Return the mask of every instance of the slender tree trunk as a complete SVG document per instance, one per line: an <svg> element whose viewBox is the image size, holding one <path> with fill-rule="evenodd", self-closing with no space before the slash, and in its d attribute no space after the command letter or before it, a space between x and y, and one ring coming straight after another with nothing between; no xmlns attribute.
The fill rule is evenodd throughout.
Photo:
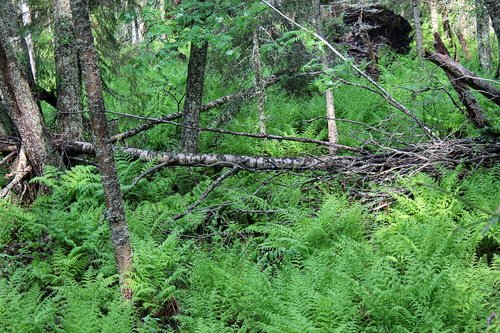
<svg viewBox="0 0 500 333"><path fill-rule="evenodd" d="M443 30L445 35L449 41L450 45L453 50L453 52L455 60L456 60L457 52L457 48L454 41L454 36L448 14L448 9L445 5L444 7L443 5L441 15L442 13L443 22L442 20Z"/></svg>
<svg viewBox="0 0 500 333"><path fill-rule="evenodd" d="M27 46L28 52L29 62L34 81L36 83L36 75L37 71L36 66L36 62L35 49L31 34L29 32L25 37L25 41ZM27 0L23 0L20 2L20 6L22 21L24 26L30 25L32 21L30 8Z"/></svg>
<svg viewBox="0 0 500 333"><path fill-rule="evenodd" d="M259 130L260 134L267 134L266 125L265 102L266 96L264 86L264 82L262 76L262 67L260 55L259 28L258 26L253 33L253 64L255 75L255 82L257 102L257 106L259 117Z"/></svg>
<svg viewBox="0 0 500 333"><path fill-rule="evenodd" d="M420 0L412 0L413 17L414 19L415 32L416 50L418 56L421 57L423 56L423 39L421 23L421 19Z"/></svg>
<svg viewBox="0 0 500 333"><path fill-rule="evenodd" d="M429 4L430 8L431 25L432 31L433 33L438 32L439 32L438 11L437 0L430 0Z"/></svg>
<svg viewBox="0 0 500 333"><path fill-rule="evenodd" d="M491 19L492 25L496 35L498 42L498 66L496 72L495 77L500 77L500 1L496 0L483 0L486 7L488 11L488 13Z"/></svg>
<svg viewBox="0 0 500 333"><path fill-rule="evenodd" d="M129 239L129 233L123 204L123 200L114 159L113 148L108 142L109 138L102 88L102 84L98 64L98 57L95 49L88 10L88 3L84 0L71 0L72 11L80 54L80 58L88 100L91 125L95 140L96 155L104 191L112 243L119 274L121 288L123 297L127 300L131 299L132 295L128 280L132 269L132 251Z"/></svg>
<svg viewBox="0 0 500 333"><path fill-rule="evenodd" d="M199 131L195 128L200 126L200 113L199 108L202 104L202 100L204 87L204 79L207 60L208 48L208 44L206 41L202 41L200 46L193 42L191 44L186 87L186 98L184 103L183 116L183 126L181 140L181 151L188 153L197 153L199 144Z"/></svg>
<svg viewBox="0 0 500 333"><path fill-rule="evenodd" d="M28 81L32 89L35 85L35 81L30 62L28 45L25 38L21 38L20 32L21 28L16 9L12 0L0 0L0 16L2 16L6 29L6 33L10 41L12 47L20 65L26 73Z"/></svg>
<svg viewBox="0 0 500 333"><path fill-rule="evenodd" d="M44 128L42 116L37 104L34 98L27 78L20 66L15 56L15 53L9 40L8 30L1 16L0 18L0 88L4 105L8 112L10 117L15 125L22 142L23 150L25 150L28 162L31 166L32 172L36 175L42 175L44 165L49 164L53 164L57 165L58 160L53 151L52 145Z"/></svg>
<svg viewBox="0 0 500 333"><path fill-rule="evenodd" d="M334 144L338 144L338 131L336 121L336 119L333 89L329 88L325 92L326 114L327 125L328 139L329 143ZM322 31L322 23L320 1L318 0L312 0L313 10L314 24L315 24L317 33L321 35ZM328 69L329 65L327 56L323 54L321 58L322 66L324 70ZM329 146L329 150L331 154L335 154L337 149L333 146Z"/></svg>
<svg viewBox="0 0 500 333"><path fill-rule="evenodd" d="M57 87L58 99L57 98L58 120L58 124L64 140L79 141L83 139L83 123L81 99L81 90L77 51L75 41L75 35L71 11L70 0L55 0L55 22L54 26L55 56Z"/></svg>
<svg viewBox="0 0 500 333"><path fill-rule="evenodd" d="M458 20L458 24L457 22L455 29L455 33L458 39L462 49L464 55L466 59L470 61L471 60L471 56L468 49L467 41L463 33L466 31L467 22L466 21L466 17L463 11L459 14ZM469 6L464 3L460 3L459 5L463 8L467 6Z"/></svg>
<svg viewBox="0 0 500 333"><path fill-rule="evenodd" d="M491 71L492 67L492 53L491 46L489 38L489 17L485 8L481 0L476 0L475 4L476 6L477 37L477 41L478 53L479 61L482 68L487 71Z"/></svg>

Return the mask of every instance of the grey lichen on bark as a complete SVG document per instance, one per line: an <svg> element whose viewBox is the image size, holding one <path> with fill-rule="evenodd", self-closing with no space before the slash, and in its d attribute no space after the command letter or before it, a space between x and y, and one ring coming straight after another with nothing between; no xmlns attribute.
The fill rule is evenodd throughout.
<svg viewBox="0 0 500 333"><path fill-rule="evenodd" d="M203 96L205 71L207 62L208 46L208 42L204 40L198 45L194 42L191 43L186 89L186 96L183 111L183 128L181 138L181 143L180 148L182 152L190 153L194 153L198 152L199 144L199 132L196 128L200 126L200 112L199 108L202 104L202 100Z"/></svg>
<svg viewBox="0 0 500 333"><path fill-rule="evenodd" d="M71 11L70 0L56 0L54 14L55 18L54 27L55 57L57 88L58 127L64 140L68 140L79 141L83 139L83 123L81 99L81 88L79 74L78 59L75 41L75 35Z"/></svg>
<svg viewBox="0 0 500 333"><path fill-rule="evenodd" d="M16 58L14 49L10 42L9 31L2 17L0 15L0 90L2 94L2 99L9 116L14 124L19 135L26 153L29 162L35 175L42 175L44 165L49 164L58 165L59 161L57 154L55 154L50 140L45 130L42 115L34 98L26 75L19 64Z"/></svg>
<svg viewBox="0 0 500 333"><path fill-rule="evenodd" d="M489 72L492 68L492 53L491 44L489 38L489 17L485 7L482 0L476 0L475 4L476 6L476 28L477 40L478 56L481 67L485 70Z"/></svg>

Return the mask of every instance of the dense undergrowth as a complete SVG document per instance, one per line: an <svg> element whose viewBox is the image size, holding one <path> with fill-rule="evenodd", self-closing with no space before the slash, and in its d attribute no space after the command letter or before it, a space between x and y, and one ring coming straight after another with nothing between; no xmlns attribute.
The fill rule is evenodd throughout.
<svg viewBox="0 0 500 333"><path fill-rule="evenodd" d="M204 202L191 213L176 221L172 219L191 205L222 170L165 169L131 186L136 176L154 166L118 154L117 163L125 196L133 247L135 268L131 282L134 295L134 306L121 302L104 208L102 190L95 166L78 166L65 172L51 169L35 180L51 189L28 207L0 201L0 327L2 332L216 332L496 332L500 327L493 314L499 307L498 255L492 254L500 239L498 226L492 215L500 201L500 168L444 170L438 180L422 174L391 184L364 185L374 191L389 193L394 198L383 211L373 212L348 195L350 183L327 175L239 172L217 187ZM410 106L441 135L468 136L476 134L450 100L442 97L443 76L428 64L388 54L382 61L381 81L397 98ZM175 98L181 101L185 75L178 61L153 60L140 56L141 62L124 65L109 86L108 110L157 117L179 110ZM376 132L351 122L339 122L340 143L357 146L369 139L389 140L385 132L400 133L402 140L410 140L415 130L381 99L355 87L337 86L335 92L338 117L378 126ZM310 93L300 96L289 95L278 85L269 91L267 108L269 133L325 140L324 99L315 92L318 86L311 82ZM293 142L276 142L206 133L202 135L202 151L281 156L325 153L324 149ZM129 141L150 149L176 150L179 128L162 125ZM257 129L255 105L247 104L224 127L233 130L253 132ZM221 74L214 71L207 79L207 100L244 88L248 81L222 84ZM203 125L221 124L220 112L204 114ZM132 126L135 121L111 113L117 120L116 131ZM489 116L498 123L498 116L491 107ZM232 113L231 104L221 111ZM393 185L406 190L393 192ZM429 90L429 72L433 78Z"/></svg>

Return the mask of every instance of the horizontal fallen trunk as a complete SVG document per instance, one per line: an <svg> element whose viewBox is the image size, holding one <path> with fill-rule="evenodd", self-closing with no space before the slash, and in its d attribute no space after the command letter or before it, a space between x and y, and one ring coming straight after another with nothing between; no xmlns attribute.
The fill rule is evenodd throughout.
<svg viewBox="0 0 500 333"><path fill-rule="evenodd" d="M359 156L333 156L287 157L248 156L240 155L218 154L191 154L159 152L127 147L115 147L115 150L124 152L144 161L156 161L168 166L203 167L234 167L254 171L281 171L285 170L300 171L307 171L322 170L338 174L359 175L371 178L389 177L396 174L406 174L417 171L435 171L436 166L454 167L462 163L474 163L478 164L497 161L500 157L500 142L478 142L470 140L456 140L454 141L437 141L412 145L404 149L386 148L382 153ZM94 148L92 144L85 142L70 142L64 146L67 154L94 154Z"/></svg>
<svg viewBox="0 0 500 333"><path fill-rule="evenodd" d="M451 74L454 78L454 79L462 82L474 89L496 104L500 106L500 90L491 85L484 79L479 77L474 73L455 61L449 55L432 52L427 52L426 55L427 59L439 66L446 72Z"/></svg>

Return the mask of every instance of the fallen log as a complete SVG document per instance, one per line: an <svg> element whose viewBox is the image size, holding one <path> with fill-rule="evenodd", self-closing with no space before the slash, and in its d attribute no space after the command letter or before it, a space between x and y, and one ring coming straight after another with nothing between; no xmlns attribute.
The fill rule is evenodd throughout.
<svg viewBox="0 0 500 333"><path fill-rule="evenodd" d="M446 73L450 73L457 80L463 82L471 88L476 90L491 101L500 106L500 90L491 85L485 80L466 68L446 54L431 52L426 52L427 59L442 68Z"/></svg>
<svg viewBox="0 0 500 333"><path fill-rule="evenodd" d="M468 85L458 77L444 67L441 67L445 72L451 84L459 96L460 101L464 106L466 110L466 114L470 121L478 128L482 129L487 128L491 128L491 125L486 118L484 110L469 89ZM434 47L436 51L435 55L441 55L449 57L449 53L440 36L438 33L434 33L435 42ZM426 51L426 55L427 59L433 62L438 61L437 58L432 57L430 52Z"/></svg>
<svg viewBox="0 0 500 333"><path fill-rule="evenodd" d="M470 140L455 140L451 141L436 141L411 145L403 149L399 149L387 147L381 153L359 156L330 156L286 157L252 156L222 154L190 154L150 151L136 148L115 146L115 151L124 152L136 158L146 161L156 161L167 166L202 167L230 167L253 171L308 171L323 170L334 174L357 175L372 179L389 178L399 175L423 171L435 172L438 166L455 167L460 164L472 163L477 164L495 162L500 158L500 142L481 142ZM71 142L64 145L67 155L80 154L94 154L94 148L91 143L83 142Z"/></svg>

